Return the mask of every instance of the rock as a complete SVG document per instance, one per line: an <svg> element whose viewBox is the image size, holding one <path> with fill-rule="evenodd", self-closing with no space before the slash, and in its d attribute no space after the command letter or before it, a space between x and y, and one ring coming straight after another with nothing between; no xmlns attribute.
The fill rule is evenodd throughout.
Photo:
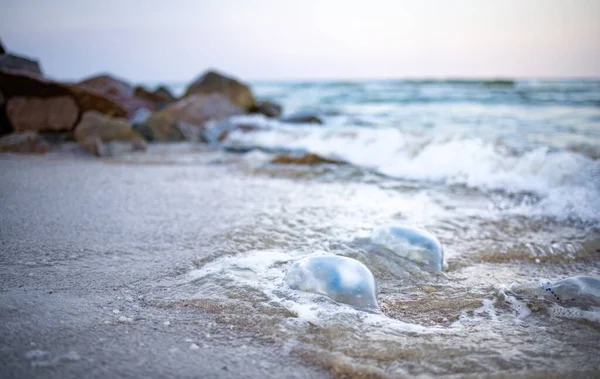
<svg viewBox="0 0 600 379"><path fill-rule="evenodd" d="M106 74L102 74L82 80L79 84L99 92L106 95L118 97L132 97L134 93L134 87L122 80L118 79Z"/></svg>
<svg viewBox="0 0 600 379"><path fill-rule="evenodd" d="M52 150L51 146L41 137L37 133L31 132L25 132L23 133L15 133L9 134L0 138L0 152L6 152L30 154L44 154Z"/></svg>
<svg viewBox="0 0 600 379"><path fill-rule="evenodd" d="M171 104L159 113L161 113L175 120L198 126L203 127L207 121L223 119L231 116L243 114L242 110L230 102L228 98L221 94L215 93L211 94L199 94L191 95Z"/></svg>
<svg viewBox="0 0 600 379"><path fill-rule="evenodd" d="M160 112L153 115L147 120L140 124L134 125L134 130L138 131L147 141L171 142L180 141L186 139L179 126L180 122L173 119L166 115Z"/></svg>
<svg viewBox="0 0 600 379"><path fill-rule="evenodd" d="M167 88L163 86L159 86L153 93L157 98L162 98L165 103L169 103L174 101L177 99L176 98Z"/></svg>
<svg viewBox="0 0 600 379"><path fill-rule="evenodd" d="M323 121L318 117L312 114L306 113L298 113L286 117L281 120L282 122L289 123L294 123L315 124L323 124Z"/></svg>
<svg viewBox="0 0 600 379"><path fill-rule="evenodd" d="M6 51L3 44L1 38L0 40L0 54L6 54Z"/></svg>
<svg viewBox="0 0 600 379"><path fill-rule="evenodd" d="M440 243L436 237L428 232L414 227L399 225L385 225L373 229L371 236L371 242L375 244L380 245L393 252L397 255L425 265L435 271L442 271L443 267L443 249Z"/></svg>
<svg viewBox="0 0 600 379"><path fill-rule="evenodd" d="M124 107L127 111L128 116L132 117L136 110L143 108L155 109L155 105L151 102L134 96L134 87L122 80L116 78L109 75L103 74L85 79L78 84L83 87L94 91L103 95Z"/></svg>
<svg viewBox="0 0 600 379"><path fill-rule="evenodd" d="M63 95L65 96L45 97L26 97L16 96L9 99L6 106L6 111L7 117L16 132L33 131L70 131L74 126L79 116L79 108L72 96Z"/></svg>
<svg viewBox="0 0 600 379"><path fill-rule="evenodd" d="M137 86L134 90L134 96L140 99L142 99L152 104L154 109L160 109L167 105L175 100L174 96L164 87L160 87L156 90L152 92L141 86Z"/></svg>
<svg viewBox="0 0 600 379"><path fill-rule="evenodd" d="M39 63L35 60L11 54L2 53L0 56L0 70L11 70L19 72L22 72L37 76L43 76Z"/></svg>
<svg viewBox="0 0 600 379"><path fill-rule="evenodd" d="M125 119L108 117L94 111L89 111L84 114L80 122L76 127L74 135L75 139L83 149L98 156L115 155L117 150L121 153L124 150L129 151L146 150L146 144L142 137L136 132L131 127ZM105 144L114 141L118 141L127 142L127 144ZM128 149L123 149L122 146L128 146Z"/></svg>
<svg viewBox="0 0 600 379"><path fill-rule="evenodd" d="M272 163L277 164L288 164L307 165L330 164L340 165L346 163L343 161L325 158L313 153L303 155L298 156L292 155L279 155L275 157L272 161Z"/></svg>
<svg viewBox="0 0 600 379"><path fill-rule="evenodd" d="M79 114L88 111L97 111L104 114L117 117L124 117L128 114L123 107L111 100L97 93L86 88L71 84L55 82L21 72L4 70L0 72L0 90L7 99L14 97L30 97L45 98L67 96L71 96L75 101L79 109Z"/></svg>
<svg viewBox="0 0 600 379"><path fill-rule="evenodd" d="M282 106L274 102L268 101L258 101L255 105L250 111L252 113L258 113L270 118L276 118L281 116L282 112Z"/></svg>
<svg viewBox="0 0 600 379"><path fill-rule="evenodd" d="M255 99L250 89L247 85L240 82L235 79L226 76L214 71L209 71L191 84L186 90L184 97L187 97L196 94L203 94L218 93L225 96L235 105L246 111L252 109L255 104Z"/></svg>
<svg viewBox="0 0 600 379"><path fill-rule="evenodd" d="M360 309L372 311L378 311L377 296L377 286L373 275L367 267L355 259L339 256L316 256L302 259L291 266L284 279L290 288L297 290L325 295L337 302L347 304Z"/></svg>

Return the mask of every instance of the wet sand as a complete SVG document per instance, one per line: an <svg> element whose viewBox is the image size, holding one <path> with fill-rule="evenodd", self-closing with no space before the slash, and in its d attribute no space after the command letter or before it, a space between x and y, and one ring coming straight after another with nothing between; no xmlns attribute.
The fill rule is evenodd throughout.
<svg viewBox="0 0 600 379"><path fill-rule="evenodd" d="M329 377L327 373L300 363L274 345L252 334L231 330L229 326L215 322L215 316L197 308L166 309L149 305L144 296L155 280L175 273L187 267L190 261L203 257L202 241L212 238L220 229L209 226L217 213L224 220L236 214L219 195L221 189L209 180L216 173L208 167L127 166L83 159L53 159L33 157L1 156L0 161L0 346L0 378L152 378L169 377L202 378ZM192 176L198 191L180 190L182 182L173 183L173 177Z"/></svg>

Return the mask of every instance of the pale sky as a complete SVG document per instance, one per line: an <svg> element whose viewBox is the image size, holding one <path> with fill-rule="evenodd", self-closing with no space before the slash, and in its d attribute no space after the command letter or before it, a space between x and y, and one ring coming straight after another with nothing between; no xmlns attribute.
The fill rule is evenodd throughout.
<svg viewBox="0 0 600 379"><path fill-rule="evenodd" d="M7 48L17 53L39 58L46 75L62 79L77 79L100 72L109 72L132 81L189 81L207 68L216 68L246 80L269 79L345 79L427 77L600 77L600 0L288 0L0 0L0 37Z"/></svg>

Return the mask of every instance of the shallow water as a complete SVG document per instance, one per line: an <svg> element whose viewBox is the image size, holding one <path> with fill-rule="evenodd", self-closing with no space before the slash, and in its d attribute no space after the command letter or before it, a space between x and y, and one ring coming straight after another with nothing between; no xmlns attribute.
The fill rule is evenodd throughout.
<svg viewBox="0 0 600 379"><path fill-rule="evenodd" d="M577 373L597 373L598 365L599 311L592 308L562 308L563 304L514 296L507 288L513 283L552 281L579 274L600 277L600 230L597 223L580 219L514 212L516 207L532 207L541 200L534 195L514 193L383 177L352 166L289 167L269 164L270 154L255 152L237 155L215 150L210 152L162 155L163 162L189 169L207 165L213 170L212 185L224 189L211 195L223 204L223 213L235 209L235 220L223 223L217 216L211 228L219 228L214 237L201 243L202 257L189 263L194 267L162 279L148 291L154 305L160 307L196 307L216 315L218 321L242 331L250 331L284 348L287 353L343 376L371 375L376 376L493 374L562 376ZM286 271L300 258L333 254L351 257L367 265L378 282L380 314L367 313L336 302L325 296L291 290L284 281ZM379 249L368 241L373 227L391 222L418 226L437 235L445 249L445 271L439 275ZM125 158L122 163L153 161L152 154ZM181 178L191 192L200 191L200 182Z"/></svg>
<svg viewBox="0 0 600 379"><path fill-rule="evenodd" d="M110 236L119 240L120 264L135 264L138 274L135 290L145 299L145 305L171 313L175 323L181 308L211 314L219 324L273 346L287 354L339 376L403 377L421 375L558 377L600 374L600 310L583 304L565 304L515 293L513 284L554 282L574 275L600 276L600 161L593 155L600 143L600 88L597 82L372 82L364 83L280 83L255 85L258 95L283 101L288 113L314 108L327 121L324 126L288 125L255 116L239 119L259 125L262 131L230 134L223 146L152 145L149 152L95 162L50 155L39 170L36 162L13 157L2 160L6 199L42 189L77 187L79 194L48 214L94 214L108 225ZM332 254L354 258L369 268L378 283L380 312L365 312L336 302L326 296L292 290L284 280L287 270L300 258ZM444 249L444 271L438 274L378 248L368 240L374 227L388 224L403 224L421 228L437 236ZM95 226L98 220L85 218L81 223L57 223L48 243L66 249L75 246L101 250L108 237ZM271 164L275 151L311 151L346 161L348 165L292 166ZM27 222L16 209L6 208L10 226ZM223 147L241 147L242 154L228 153ZM29 167L26 176L17 175L20 163ZM55 206L57 200L43 191L47 204ZM18 241L21 229L6 229ZM98 256L98 267L112 263ZM138 259L144 253L153 258Z"/></svg>
<svg viewBox="0 0 600 379"><path fill-rule="evenodd" d="M254 83L258 96L282 102L287 114L302 111L315 112L326 125L287 125L255 116L238 119L261 126L261 132L231 134L224 145L249 152L238 157L216 158L214 164L226 166L254 182L262 181L275 192L245 203L239 214L252 213L246 224L234 227L216 243L228 246L195 263L195 269L165 283L181 299L161 298L166 302L190 302L218 313L225 322L270 336L302 359L331 369L337 374L378 376L495 374L557 376L599 372L599 310L519 296L507 290L512 284L554 281L576 275L600 276L600 82L594 81L402 81L286 83ZM300 257L325 254L348 256L364 263L374 274L379 286L380 315L366 314L323 297L289 290L282 279L287 268ZM445 272L438 275L410 262L382 252L368 242L371 228L392 223L420 227L436 235L444 246ZM351 163L347 166L293 167L271 165L272 152L312 152Z"/></svg>

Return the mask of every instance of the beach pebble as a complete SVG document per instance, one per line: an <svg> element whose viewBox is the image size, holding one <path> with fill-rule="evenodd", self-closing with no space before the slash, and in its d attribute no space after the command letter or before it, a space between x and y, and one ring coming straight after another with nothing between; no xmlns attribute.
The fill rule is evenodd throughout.
<svg viewBox="0 0 600 379"><path fill-rule="evenodd" d="M370 270L360 262L351 258L339 256L316 256L301 259L292 265L285 276L285 281L292 289L325 295L337 302L347 304L357 308L368 310L378 310L377 297L377 288L375 280Z"/></svg>
<svg viewBox="0 0 600 379"><path fill-rule="evenodd" d="M390 250L399 256L424 265L438 272L442 271L443 265L443 249L439 241L435 236L428 232L414 227L401 225L385 225L374 228L371 234L371 242L375 244L380 245Z"/></svg>

